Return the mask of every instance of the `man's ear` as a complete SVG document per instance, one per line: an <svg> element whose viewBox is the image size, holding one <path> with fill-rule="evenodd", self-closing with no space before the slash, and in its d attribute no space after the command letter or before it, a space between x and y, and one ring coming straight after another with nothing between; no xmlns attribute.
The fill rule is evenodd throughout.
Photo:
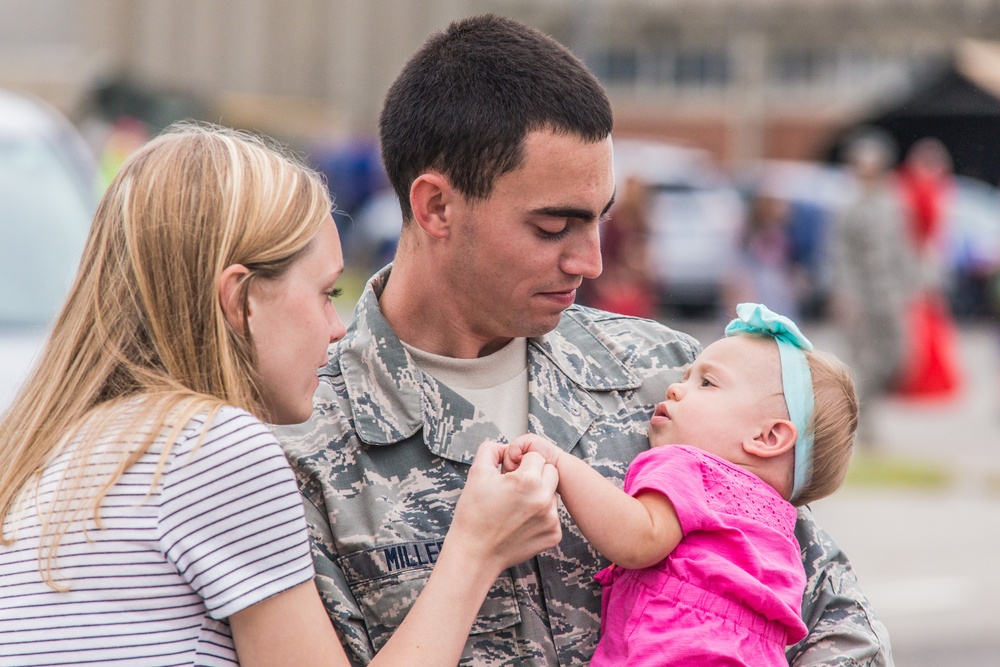
<svg viewBox="0 0 1000 667"><path fill-rule="evenodd" d="M239 287L249 274L249 269L241 264L234 264L227 267L220 276L219 283L219 302L228 323L238 334L245 336L244 326L245 318L249 313L243 313L243 304L239 297L240 292Z"/></svg>
<svg viewBox="0 0 1000 667"><path fill-rule="evenodd" d="M436 171L429 171L423 173L415 179L411 185L410 194L410 202L414 220L419 227L434 238L443 238L448 235L450 227L450 207L456 200L457 192L452 186L448 178Z"/></svg>
<svg viewBox="0 0 1000 667"><path fill-rule="evenodd" d="M790 420L780 419L771 419L762 424L761 430L751 437L745 438L743 442L744 451L752 455L764 458L772 458L783 454L793 449L797 438L797 428Z"/></svg>

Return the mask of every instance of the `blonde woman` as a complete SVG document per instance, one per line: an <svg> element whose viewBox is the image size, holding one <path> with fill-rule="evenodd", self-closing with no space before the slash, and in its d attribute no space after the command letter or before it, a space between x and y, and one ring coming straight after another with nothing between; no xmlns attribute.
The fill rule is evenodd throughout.
<svg viewBox="0 0 1000 667"><path fill-rule="evenodd" d="M34 373L0 424L0 665L110 663L136 665L348 665L317 592L300 497L281 449L264 423L298 423L310 417L317 368L326 362L326 347L345 333L331 300L344 263L327 192L318 176L263 140L217 127L180 125L150 142L124 164L99 206L76 281ZM429 582L405 622L372 664L455 665L484 596L504 569L558 543L554 470L538 457L513 474L499 475L502 446L486 442L480 449Z"/></svg>

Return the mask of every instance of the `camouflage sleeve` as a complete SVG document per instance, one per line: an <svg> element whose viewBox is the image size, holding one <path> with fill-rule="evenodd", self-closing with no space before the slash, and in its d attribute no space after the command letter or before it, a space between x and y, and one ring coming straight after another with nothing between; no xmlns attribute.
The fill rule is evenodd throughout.
<svg viewBox="0 0 1000 667"><path fill-rule="evenodd" d="M375 651L368 637L359 607L353 595L330 547L333 543L333 537L325 513L307 498L304 498L305 514L309 532L316 575L315 580L319 593L352 666L363 667L373 659Z"/></svg>
<svg viewBox="0 0 1000 667"><path fill-rule="evenodd" d="M887 629L877 618L869 602L861 590L851 565L846 556L829 535L818 526L808 508L800 508L795 532L801 548L807 577L807 584L803 600L803 619L809 630L808 637L785 651L789 664L795 667L892 667L893 663Z"/></svg>

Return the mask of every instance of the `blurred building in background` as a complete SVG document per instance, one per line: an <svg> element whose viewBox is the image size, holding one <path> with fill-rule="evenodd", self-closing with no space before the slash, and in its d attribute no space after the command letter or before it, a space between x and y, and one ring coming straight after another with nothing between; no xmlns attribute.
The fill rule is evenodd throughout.
<svg viewBox="0 0 1000 667"><path fill-rule="evenodd" d="M28 89L75 117L93 103L94 91L128 85L159 93L160 117L199 107L213 120L288 137L347 137L372 133L382 95L407 57L429 33L460 17L490 10L519 18L558 38L584 59L606 84L614 102L618 134L654 137L703 147L725 163L762 158L811 158L820 155L831 138L857 118L894 104L949 61L960 38L1000 39L1000 15L993 0L164 0L0 0L0 86Z"/></svg>
<svg viewBox="0 0 1000 667"><path fill-rule="evenodd" d="M336 200L335 219L353 266L364 276L392 258L400 227L399 207L387 186L374 135L383 95L405 61L428 35L460 17L491 11L518 18L557 38L582 58L605 84L615 110L616 167L620 178L639 177L648 185L646 264L656 306L698 314L725 311L734 284L744 298L749 275L734 271L755 202L774 202L787 248L778 275L803 316L822 315L828 286L824 244L834 214L846 196L844 177L836 168L841 142L863 124L879 126L894 136L900 152L929 135L939 138L952 155L956 176L956 194L948 219L949 293L957 313L975 315L1000 308L1000 91L1000 0L0 0L0 86L33 93L60 109L81 129L98 156L105 183L132 149L176 119L195 118L269 134L301 151L326 176ZM748 267L760 268L762 259L750 257Z"/></svg>

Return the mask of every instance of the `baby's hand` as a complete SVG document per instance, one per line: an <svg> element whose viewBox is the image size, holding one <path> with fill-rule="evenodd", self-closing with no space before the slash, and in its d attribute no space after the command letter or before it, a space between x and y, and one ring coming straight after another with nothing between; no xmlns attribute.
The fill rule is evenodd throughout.
<svg viewBox="0 0 1000 667"><path fill-rule="evenodd" d="M540 436L532 434L526 434L515 439L508 444L503 458L503 472L510 472L518 468L524 455L529 452L534 452L542 456L545 462L555 466L559 457L563 452L552 442Z"/></svg>

